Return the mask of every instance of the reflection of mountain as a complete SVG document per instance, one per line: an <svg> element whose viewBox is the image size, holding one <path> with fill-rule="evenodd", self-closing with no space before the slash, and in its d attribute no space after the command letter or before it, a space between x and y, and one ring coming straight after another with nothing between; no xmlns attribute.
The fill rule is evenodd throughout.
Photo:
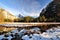
<svg viewBox="0 0 60 40"><path fill-rule="evenodd" d="M49 5L47 5L47 7L41 11L43 12L40 13L40 17L44 15L46 17L47 21L60 21L60 3L57 2L56 4L56 1L52 1L54 2L49 3Z"/></svg>
<svg viewBox="0 0 60 40"><path fill-rule="evenodd" d="M11 14L5 10L1 8L0 9L0 22L2 22L7 19L12 20L12 21L17 18L17 17Z"/></svg>

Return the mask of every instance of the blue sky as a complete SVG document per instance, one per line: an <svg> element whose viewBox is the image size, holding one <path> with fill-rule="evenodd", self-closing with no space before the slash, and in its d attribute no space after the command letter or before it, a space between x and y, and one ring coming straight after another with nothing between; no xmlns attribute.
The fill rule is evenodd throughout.
<svg viewBox="0 0 60 40"><path fill-rule="evenodd" d="M46 8L46 5L50 2L52 1L50 0L0 0L0 8L2 8L8 11L14 15L17 16L19 14L24 15L22 16L27 16L38 17L41 11L45 6Z"/></svg>

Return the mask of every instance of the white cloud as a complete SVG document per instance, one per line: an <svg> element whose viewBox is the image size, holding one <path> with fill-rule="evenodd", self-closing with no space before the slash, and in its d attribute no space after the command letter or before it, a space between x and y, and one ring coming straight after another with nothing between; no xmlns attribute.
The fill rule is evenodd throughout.
<svg viewBox="0 0 60 40"><path fill-rule="evenodd" d="M20 15L21 13L26 16L38 17L40 13L41 8L40 10L41 6L41 5L38 1L34 0L20 0L20 4L22 9L21 10L23 11L20 11Z"/></svg>
<svg viewBox="0 0 60 40"><path fill-rule="evenodd" d="M39 2L35 0L21 0L20 3L20 8L21 8L26 11L29 12L36 12L36 10L39 10L41 6Z"/></svg>
<svg viewBox="0 0 60 40"><path fill-rule="evenodd" d="M40 15L40 11L39 13L33 13L35 12L29 13L24 10L21 10L20 13L22 16L26 16L37 17Z"/></svg>
<svg viewBox="0 0 60 40"><path fill-rule="evenodd" d="M36 17L37 17L41 14L37 13L32 13L30 14L29 15L29 16Z"/></svg>

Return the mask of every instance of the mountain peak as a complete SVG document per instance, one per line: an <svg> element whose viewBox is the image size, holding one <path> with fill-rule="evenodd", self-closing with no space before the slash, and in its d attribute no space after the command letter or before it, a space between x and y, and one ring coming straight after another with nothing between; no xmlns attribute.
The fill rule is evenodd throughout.
<svg viewBox="0 0 60 40"><path fill-rule="evenodd" d="M20 13L18 16L19 18L23 18L23 17Z"/></svg>

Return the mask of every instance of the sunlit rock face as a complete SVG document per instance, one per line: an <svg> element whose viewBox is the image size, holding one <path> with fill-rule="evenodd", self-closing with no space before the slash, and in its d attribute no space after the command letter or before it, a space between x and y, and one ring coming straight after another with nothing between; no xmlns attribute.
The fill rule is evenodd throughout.
<svg viewBox="0 0 60 40"><path fill-rule="evenodd" d="M0 9L0 22L9 21L11 20L12 21L17 18L17 17L13 15L7 11L1 8ZM7 19L8 19L8 20L7 21Z"/></svg>
<svg viewBox="0 0 60 40"><path fill-rule="evenodd" d="M0 22L4 20L4 16L2 12L4 11L4 10L0 8Z"/></svg>
<svg viewBox="0 0 60 40"><path fill-rule="evenodd" d="M47 5L47 7L43 9L41 13L40 12L40 16L43 16L44 15L49 21L49 17L51 21L53 18L53 21L57 21L60 22L60 0L55 0L53 1Z"/></svg>

